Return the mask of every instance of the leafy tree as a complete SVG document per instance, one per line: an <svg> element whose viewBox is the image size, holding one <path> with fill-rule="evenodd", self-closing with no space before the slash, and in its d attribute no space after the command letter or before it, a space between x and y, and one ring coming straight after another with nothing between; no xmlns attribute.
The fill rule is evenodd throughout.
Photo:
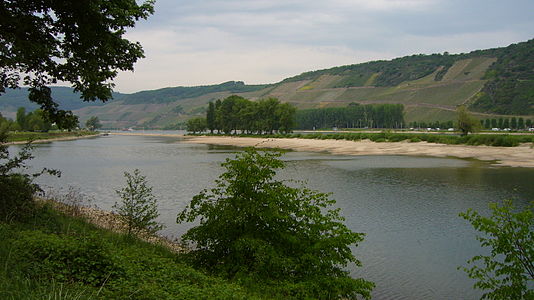
<svg viewBox="0 0 534 300"><path fill-rule="evenodd" d="M45 168L38 172L33 174L21 171L28 168L26 163L33 158L31 151L32 147L30 143L26 144L15 157L10 156L9 149L7 143L7 130L0 130L0 218L3 220L10 220L16 218L24 217L34 206L33 198L34 194L41 191L40 187L32 180L43 174L47 173L51 175L60 176L60 171Z"/></svg>
<svg viewBox="0 0 534 300"><path fill-rule="evenodd" d="M210 131L212 134L216 127L215 124L215 107L214 103L210 101L209 103L206 117L207 127Z"/></svg>
<svg viewBox="0 0 534 300"><path fill-rule="evenodd" d="M289 133L291 132L295 125L295 118L296 108L290 104L288 103L283 103L278 106L276 112L276 116L279 123L279 127L278 130L283 133Z"/></svg>
<svg viewBox="0 0 534 300"><path fill-rule="evenodd" d="M503 127L505 128L509 128L510 126L510 120L507 118L505 118L503 123Z"/></svg>
<svg viewBox="0 0 534 300"><path fill-rule="evenodd" d="M530 128L533 124L532 120L531 119L527 119L526 122L526 127Z"/></svg>
<svg viewBox="0 0 534 300"><path fill-rule="evenodd" d="M22 130L26 130L27 126L26 119L26 112L24 107L19 107L16 114L16 121L17 123L21 129Z"/></svg>
<svg viewBox="0 0 534 300"><path fill-rule="evenodd" d="M110 100L113 86L112 80L117 76L119 70L133 70L133 64L144 55L141 46L138 42L131 42L123 38L127 28L133 27L138 19L146 19L153 11L154 0L148 0L138 4L139 1L125 0L108 1L94 0L80 1L13 0L0 2L0 94L5 93L6 88L17 88L21 85L29 86L29 100L40 105L50 119L56 122L60 128L73 123L74 114L58 109L58 104L52 99L49 85L62 81L71 83L75 91L80 93L84 101Z"/></svg>
<svg viewBox="0 0 534 300"><path fill-rule="evenodd" d="M501 205L491 202L490 207L493 214L489 217L484 217L472 210L460 214L460 216L470 222L473 227L485 235L476 237L484 247L491 247L490 255L477 255L467 262L473 265L468 268L464 267L463 270L472 278L478 280L475 284L475 288L489 291L484 294L482 298L487 299L534 299L534 292L533 287L534 279L534 204L530 205L522 211L514 212L512 201L506 201Z"/></svg>
<svg viewBox="0 0 534 300"><path fill-rule="evenodd" d="M126 179L126 187L115 191L121 197L121 202L116 202L113 207L126 225L128 235L136 234L141 232L154 233L162 229L163 225L154 220L160 215L157 209L157 200L152 193L152 188L147 183L146 176L141 175L139 169L135 169L133 173L123 172Z"/></svg>
<svg viewBox="0 0 534 300"><path fill-rule="evenodd" d="M207 126L206 122L206 118L198 117L197 118L193 118L188 120L186 126L187 124L187 131L192 132L193 132L194 135L197 132L202 132L206 130Z"/></svg>
<svg viewBox="0 0 534 300"><path fill-rule="evenodd" d="M498 124L496 119L491 119L491 127L493 128L497 128Z"/></svg>
<svg viewBox="0 0 534 300"><path fill-rule="evenodd" d="M512 117L511 120L510 125L512 129L517 129L518 127L517 121L516 117Z"/></svg>
<svg viewBox="0 0 534 300"><path fill-rule="evenodd" d="M521 117L518 118L518 123L517 125L518 129L523 130L525 127L525 123L523 118Z"/></svg>
<svg viewBox="0 0 534 300"><path fill-rule="evenodd" d="M325 194L303 187L299 188L288 186L285 182L274 179L277 170L285 165L278 157L282 154L270 152L260 153L248 148L234 159L228 159L221 165L227 169L216 182L216 187L196 195L188 206L178 214L177 222L192 222L199 218L200 224L192 228L182 237L184 241L194 243L195 248L186 255L197 265L217 274L244 282L248 280L276 284L286 283L291 288L289 294L300 293L301 298L355 298L357 294L369 299L374 284L363 279L353 279L342 268L349 263L360 264L349 247L362 241L364 234L353 232L344 225L338 209L329 209L335 202Z"/></svg>
<svg viewBox="0 0 534 300"><path fill-rule="evenodd" d="M86 122L86 124L85 124L88 129L92 131L96 130L102 127L102 125L100 122L99 118L95 116L91 116Z"/></svg>
<svg viewBox="0 0 534 300"><path fill-rule="evenodd" d="M491 120L489 119L485 119L484 124L484 128L486 129L490 129L491 127Z"/></svg>
<svg viewBox="0 0 534 300"><path fill-rule="evenodd" d="M457 126L459 131L461 131L461 135L464 136L468 134L469 132L473 132L477 131L480 125L479 121L470 114L465 106L462 105L457 107Z"/></svg>

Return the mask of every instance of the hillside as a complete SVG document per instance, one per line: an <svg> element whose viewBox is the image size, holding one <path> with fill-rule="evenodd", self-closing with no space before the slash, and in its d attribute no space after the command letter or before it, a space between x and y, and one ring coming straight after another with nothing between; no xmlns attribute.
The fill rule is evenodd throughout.
<svg viewBox="0 0 534 300"><path fill-rule="evenodd" d="M301 108L344 106L352 102L365 104L380 103L401 103L406 106L406 121L444 121L454 119L456 105L467 104L470 109L485 118L491 115L534 115L534 39L502 48L479 50L464 54L451 54L413 55L386 61L376 61L303 73L275 84L263 85L247 85L242 82L231 81L217 85L190 87L174 87L128 94L118 94L115 100L105 105L78 101L79 107L73 108L82 121L92 115L98 116L106 127L126 127L133 126L159 128L185 120L192 116L204 114L207 102L236 94L253 100L269 97L275 97ZM4 99L11 97L8 103L21 102L19 97L16 101L8 94L0 97L0 108L4 114Z"/></svg>
<svg viewBox="0 0 534 300"><path fill-rule="evenodd" d="M28 111L32 111L40 107L38 105L28 100L28 88L21 88L19 89L8 89L5 94L0 95L0 111L4 115L8 116L13 115L19 107L23 107ZM52 95L59 105L60 109L69 110L76 110L84 107L93 106L102 106L106 104L100 101L90 102L85 102L80 99L80 94L74 92L72 88L68 87L51 87ZM109 103L119 99L126 94L116 93L113 93L113 98Z"/></svg>

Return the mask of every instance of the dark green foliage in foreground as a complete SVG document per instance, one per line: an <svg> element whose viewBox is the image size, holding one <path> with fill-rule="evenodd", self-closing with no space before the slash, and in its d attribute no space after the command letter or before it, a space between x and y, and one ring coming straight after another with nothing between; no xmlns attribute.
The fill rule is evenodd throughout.
<svg viewBox="0 0 534 300"><path fill-rule="evenodd" d="M260 299L240 286L204 274L180 262L175 254L164 248L97 228L80 219L69 217L57 212L48 206L39 206L22 222L0 223L0 291L0 299L166 299Z"/></svg>
<svg viewBox="0 0 534 300"><path fill-rule="evenodd" d="M71 124L75 118L71 112L60 109L52 97L50 86L60 81L69 82L85 101L93 101L97 99L105 101L111 98L113 85L112 81L120 71L133 70L133 64L140 58L144 57L141 45L137 42L131 42L123 37L127 29L133 27L138 19L146 19L153 11L153 1L140 2L127 0L107 1L49 1L39 0L29 1L15 0L0 2L0 51L2 59L0 61L0 95L8 88L17 88L22 85L29 86L29 100L39 105L47 114L49 120L55 121L60 128Z"/></svg>
<svg viewBox="0 0 534 300"><path fill-rule="evenodd" d="M192 222L199 217L201 223L187 232L182 238L186 241L192 242L197 246L187 255L194 264L216 274L241 282L246 285L253 285L257 282L264 282L266 294L284 288L287 297L332 299L341 297L355 298L357 294L369 299L374 284L363 279L353 279L342 268L349 263L360 264L351 251L350 245L355 245L363 240L363 234L353 232L344 225L338 209L331 210L330 206L336 203L325 194L310 190L304 187L298 188L288 186L285 182L273 179L277 170L285 165L279 158L280 153L259 153L252 149L248 149L233 159L227 159L223 166L227 169L220 177L215 188L203 191L178 215L177 222Z"/></svg>
<svg viewBox="0 0 534 300"><path fill-rule="evenodd" d="M4 131L0 131L0 221L4 221L21 218L30 213L33 208L33 195L40 190L39 186L33 182L34 178L46 173L53 175L60 175L59 171L54 170L44 169L40 172L32 174L24 173L18 173L23 169L27 168L26 163L33 158L30 144L25 145L16 156L11 156L7 143L7 133Z"/></svg>
<svg viewBox="0 0 534 300"><path fill-rule="evenodd" d="M472 278L478 280L473 287L487 291L482 298L487 299L534 299L534 205L532 204L521 211L516 212L511 201L505 201L501 206L495 203L489 204L493 214L489 217L484 217L472 210L460 214L464 219L468 220L475 229L484 235L476 236L482 246L491 248L490 255L478 255L469 260L471 267L462 269Z"/></svg>

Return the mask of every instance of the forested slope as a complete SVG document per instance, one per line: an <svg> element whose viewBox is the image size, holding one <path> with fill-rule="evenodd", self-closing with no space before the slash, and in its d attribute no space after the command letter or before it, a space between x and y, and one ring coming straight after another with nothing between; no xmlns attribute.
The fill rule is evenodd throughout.
<svg viewBox="0 0 534 300"><path fill-rule="evenodd" d="M455 110L458 105L468 105L469 109L488 119L491 115L534 115L534 39L523 43L513 44L508 47L474 51L469 53L455 54L444 53L427 55L420 54L398 58L390 61L376 61L308 72L286 79L276 84L248 85L238 81L231 81L216 85L189 87L172 87L129 94L117 94L115 100L107 104L82 102L67 88L53 88L60 103L67 103L65 109L75 109L82 121L93 115L99 116L106 127L119 127L134 126L158 128L204 114L208 102L222 99L234 94L253 100L273 97L292 104L299 109L346 106L350 103L369 104L404 104L406 121L447 121L455 118ZM23 94L16 92L0 96L0 111L15 110L15 104L26 105Z"/></svg>

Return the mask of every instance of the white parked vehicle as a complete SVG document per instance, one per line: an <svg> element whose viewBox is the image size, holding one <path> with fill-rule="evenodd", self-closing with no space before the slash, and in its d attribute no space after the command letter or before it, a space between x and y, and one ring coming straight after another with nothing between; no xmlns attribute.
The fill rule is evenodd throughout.
<svg viewBox="0 0 534 300"><path fill-rule="evenodd" d="M490 130L495 131L500 131L500 128L493 128Z"/></svg>

